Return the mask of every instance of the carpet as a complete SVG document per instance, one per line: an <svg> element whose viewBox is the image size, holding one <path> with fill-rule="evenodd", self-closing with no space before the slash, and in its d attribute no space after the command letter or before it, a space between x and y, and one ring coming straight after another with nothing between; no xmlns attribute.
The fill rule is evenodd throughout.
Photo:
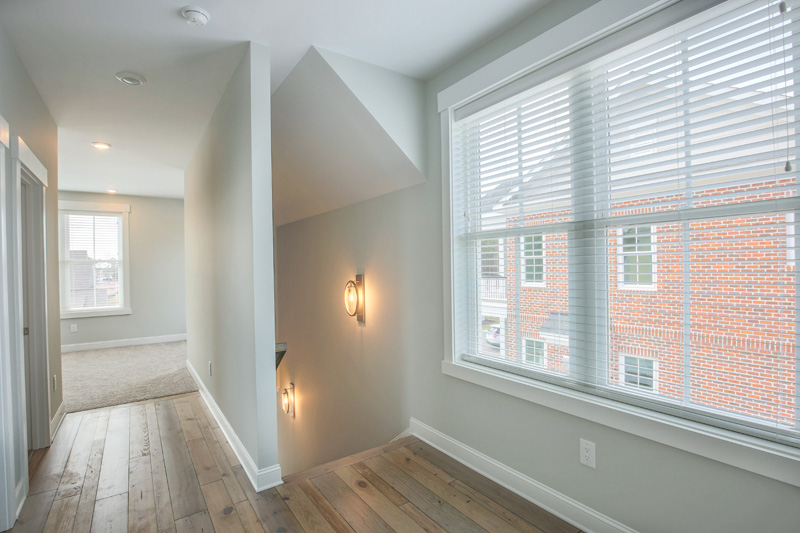
<svg viewBox="0 0 800 533"><path fill-rule="evenodd" d="M68 413L93 409L196 391L197 386L186 368L186 341L62 353L63 397L64 410Z"/></svg>

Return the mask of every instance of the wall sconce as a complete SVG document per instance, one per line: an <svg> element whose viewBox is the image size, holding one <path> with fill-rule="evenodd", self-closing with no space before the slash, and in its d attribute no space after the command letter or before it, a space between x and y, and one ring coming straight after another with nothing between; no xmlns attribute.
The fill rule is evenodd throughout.
<svg viewBox="0 0 800 533"><path fill-rule="evenodd" d="M357 274L355 281L349 280L345 286L344 299L346 312L350 316L356 316L358 322L365 323L364 314L364 274Z"/></svg>
<svg viewBox="0 0 800 533"><path fill-rule="evenodd" d="M295 418L295 396L294 387L293 383L290 383L288 388L284 388L282 392L282 403L284 412L288 414L293 418Z"/></svg>

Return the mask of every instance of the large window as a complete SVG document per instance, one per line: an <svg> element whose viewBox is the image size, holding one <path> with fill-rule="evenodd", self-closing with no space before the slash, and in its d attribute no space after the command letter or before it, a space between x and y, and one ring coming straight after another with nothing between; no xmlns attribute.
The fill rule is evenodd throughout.
<svg viewBox="0 0 800 533"><path fill-rule="evenodd" d="M60 283L61 291L61 318L68 318L130 313L128 289L128 262L127 243L129 206L124 204L103 204L61 201L59 206Z"/></svg>
<svg viewBox="0 0 800 533"><path fill-rule="evenodd" d="M800 447L797 346L799 281L794 267L796 213L800 207L796 153L798 34L793 3L730 1L538 84L516 83L451 110L450 157L452 202L454 350L457 361L482 365L602 397ZM489 350L482 337L482 319L489 305L498 308L496 294L490 300L480 279L485 267L480 251L492 239L501 239L505 282L502 349ZM545 360L544 344L534 338L553 340L553 364Z"/></svg>

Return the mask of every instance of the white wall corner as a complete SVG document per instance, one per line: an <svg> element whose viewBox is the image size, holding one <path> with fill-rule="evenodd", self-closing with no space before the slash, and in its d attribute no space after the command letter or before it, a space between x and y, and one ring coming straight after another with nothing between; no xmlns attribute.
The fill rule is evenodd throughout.
<svg viewBox="0 0 800 533"><path fill-rule="evenodd" d="M50 441L51 445L54 440L58 430L65 416L64 407L63 401L57 409L55 414L50 422Z"/></svg>
<svg viewBox="0 0 800 533"><path fill-rule="evenodd" d="M187 369L197 385L200 393L220 427L240 462L255 491L259 492L282 484L282 478L280 465L273 465L260 470L257 467L255 462L242 443L208 390L197 372L187 359L186 365Z"/></svg>
<svg viewBox="0 0 800 533"><path fill-rule="evenodd" d="M559 492L456 440L412 417L410 421L410 433L468 467L584 531L598 533L637 533L635 530Z"/></svg>
<svg viewBox="0 0 800 533"><path fill-rule="evenodd" d="M63 345L61 347L62 353L66 353L79 351L111 348L129 346L143 345L161 343L185 341L188 336L184 333L182 334L166 335L160 336L123 339L116 340Z"/></svg>
<svg viewBox="0 0 800 533"><path fill-rule="evenodd" d="M322 57L406 155L422 174L426 175L426 110L425 83L421 80L318 47L313 47Z"/></svg>
<svg viewBox="0 0 800 533"><path fill-rule="evenodd" d="M303 57L272 96L272 158L275 226L279 226L426 182L424 161L426 151L424 121L418 121L409 109L424 108L424 92L416 80L342 56L336 56L337 70L318 50L312 47ZM302 153L296 150L296 146L304 146ZM303 155L314 152L313 159Z"/></svg>
<svg viewBox="0 0 800 533"><path fill-rule="evenodd" d="M256 491L259 492L283 484L280 464L277 464L258 470L257 475Z"/></svg>

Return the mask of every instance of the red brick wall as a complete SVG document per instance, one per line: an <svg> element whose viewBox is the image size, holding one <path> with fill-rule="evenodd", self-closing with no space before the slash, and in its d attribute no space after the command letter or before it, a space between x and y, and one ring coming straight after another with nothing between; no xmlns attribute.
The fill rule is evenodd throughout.
<svg viewBox="0 0 800 533"><path fill-rule="evenodd" d="M608 231L609 370L611 382L619 383L620 356L627 355L651 358L658 362L658 395L683 400L685 392L684 360L688 349L690 364L690 397L692 403L790 425L794 424L795 380L795 282L794 261L788 257L786 215L779 213L653 225L656 260L655 287L651 290L622 288L618 279L618 238L613 228ZM543 340L538 331L551 312L568 313L567 232L544 233L545 281L543 286L521 283L517 294L518 242L512 238L505 241L508 313L506 320L506 353L515 354L518 334L514 304L519 296L521 336ZM699 207L794 196L794 190L765 190L764 183L746 186L711 189L696 194L691 204ZM617 203L611 209L616 216L668 210L689 202L678 195ZM551 371L567 372L568 348L548 344L548 366ZM523 222L535 232L535 226L569 218L568 211L525 217ZM691 317L688 340L684 335L685 306ZM792 184L789 178L766 185L777 189ZM520 218L508 218L509 227L517 224ZM687 274L686 256L693 267ZM684 244L684 230L692 234Z"/></svg>

